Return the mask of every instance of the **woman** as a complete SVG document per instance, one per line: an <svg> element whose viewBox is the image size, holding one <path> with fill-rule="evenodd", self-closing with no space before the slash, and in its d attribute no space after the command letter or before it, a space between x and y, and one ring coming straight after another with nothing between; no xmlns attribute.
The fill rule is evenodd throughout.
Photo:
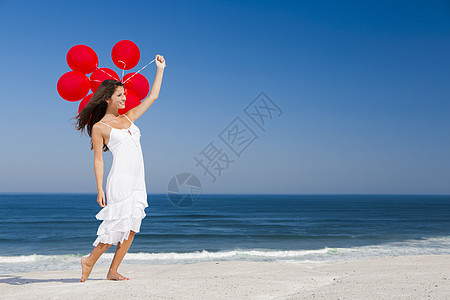
<svg viewBox="0 0 450 300"><path fill-rule="evenodd" d="M91 147L94 151L94 168L98 192L97 201L102 208L96 216L97 220L103 220L97 231L98 238L92 243L95 247L89 256L81 258L82 273L80 281L84 282L89 276L94 265L100 256L112 245L117 245L114 257L107 275L107 280L130 280L118 273L117 269L132 243L135 233L139 232L142 219L146 216L144 210L146 206L148 208L143 159L140 142L140 130L134 123L153 103L158 98L165 66L164 56L156 55L155 61L157 68L156 76L149 96L137 106L120 116L117 110L125 108L125 101L124 86L119 80L104 80L89 102L77 117L77 129L82 131L86 128L91 140ZM103 189L103 162L102 151L110 150L113 155L113 163L106 184L107 205L105 199L105 193Z"/></svg>

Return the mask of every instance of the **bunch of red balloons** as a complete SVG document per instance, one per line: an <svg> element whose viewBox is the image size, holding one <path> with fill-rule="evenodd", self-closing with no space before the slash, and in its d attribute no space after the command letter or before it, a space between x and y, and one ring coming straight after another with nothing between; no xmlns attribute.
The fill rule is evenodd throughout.
<svg viewBox="0 0 450 300"><path fill-rule="evenodd" d="M79 105L78 114L83 109L97 90L102 82L107 79L115 79L124 83L126 100L124 109L119 109L119 114L122 114L135 107L148 95L149 89L149 84L146 78L139 73L132 72L127 74L120 80L118 75L114 70L107 68L98 68L98 57L94 50L85 45L76 45L69 49L66 57L68 65L72 71L67 72L60 77L57 83L57 89L60 96L65 100L74 102L82 100ZM140 52L138 47L134 42L127 40L122 40L115 44L112 50L111 56L114 63L117 67L123 70L130 70L138 64L140 57ZM91 89L92 93L88 94Z"/></svg>

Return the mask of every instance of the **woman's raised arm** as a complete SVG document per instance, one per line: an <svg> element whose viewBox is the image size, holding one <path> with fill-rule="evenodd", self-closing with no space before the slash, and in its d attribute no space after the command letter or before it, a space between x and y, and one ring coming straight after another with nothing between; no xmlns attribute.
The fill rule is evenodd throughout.
<svg viewBox="0 0 450 300"><path fill-rule="evenodd" d="M133 122L139 118L152 104L158 98L162 82L163 75L165 67L165 62L164 57L160 55L156 55L155 61L156 67L157 65L157 70L153 85L148 97L143 100L140 104L127 112L126 114Z"/></svg>

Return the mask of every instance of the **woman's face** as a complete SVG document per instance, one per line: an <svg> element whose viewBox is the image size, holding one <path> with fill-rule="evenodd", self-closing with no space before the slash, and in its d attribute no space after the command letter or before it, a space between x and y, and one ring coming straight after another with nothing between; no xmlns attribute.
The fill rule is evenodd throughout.
<svg viewBox="0 0 450 300"><path fill-rule="evenodd" d="M109 102L107 101L109 105L109 106L116 107L119 109L121 109L125 108L125 104L126 98L124 94L124 87L120 86L119 85L116 89Z"/></svg>

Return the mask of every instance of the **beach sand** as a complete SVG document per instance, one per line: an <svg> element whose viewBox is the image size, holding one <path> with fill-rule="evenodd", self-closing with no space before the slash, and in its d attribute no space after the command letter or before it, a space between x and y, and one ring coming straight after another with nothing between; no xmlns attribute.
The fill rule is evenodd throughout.
<svg viewBox="0 0 450 300"><path fill-rule="evenodd" d="M128 265L124 262L119 268L118 272L131 279L127 281L110 281L105 279L108 268L95 266L86 282L79 282L82 270L50 271L0 275L0 299L7 299L198 299L407 299L450 299L450 255L421 255L419 256L395 256L328 263L298 263L246 262L242 261L212 262L178 265Z"/></svg>

